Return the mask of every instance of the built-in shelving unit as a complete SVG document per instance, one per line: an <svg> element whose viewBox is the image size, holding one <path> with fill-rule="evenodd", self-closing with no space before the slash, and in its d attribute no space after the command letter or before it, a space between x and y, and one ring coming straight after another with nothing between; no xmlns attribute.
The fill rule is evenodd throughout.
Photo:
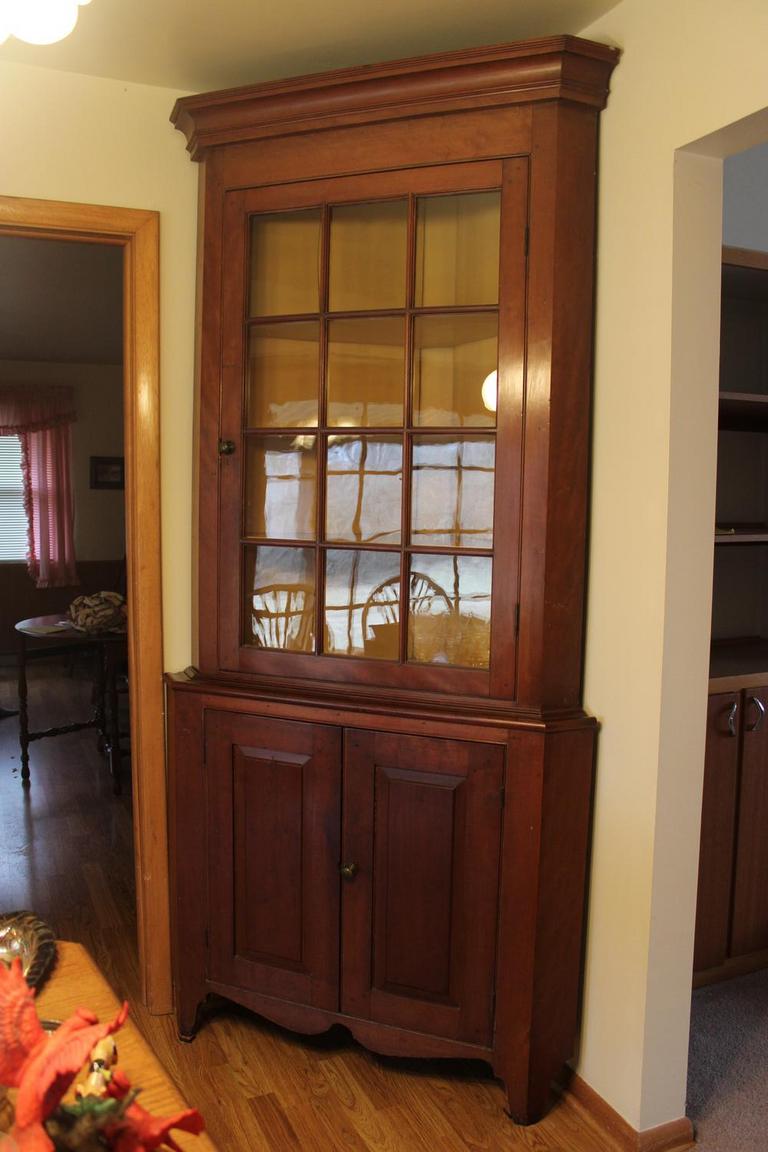
<svg viewBox="0 0 768 1152"><path fill-rule="evenodd" d="M768 254L749 250L723 248L718 464L710 691L722 691L746 683L768 683Z"/></svg>
<svg viewBox="0 0 768 1152"><path fill-rule="evenodd" d="M721 312L720 388L710 687L707 716L694 959L695 986L744 974L768 965L768 839L768 792L764 786L768 767L768 253L726 248L723 252Z"/></svg>

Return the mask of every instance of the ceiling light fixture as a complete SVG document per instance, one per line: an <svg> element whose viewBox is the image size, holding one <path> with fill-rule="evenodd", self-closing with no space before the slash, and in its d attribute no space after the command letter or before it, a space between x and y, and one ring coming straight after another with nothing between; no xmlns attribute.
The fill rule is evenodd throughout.
<svg viewBox="0 0 768 1152"><path fill-rule="evenodd" d="M63 39L73 31L77 22L79 7L88 4L91 0L0 0L0 45L11 35L33 45L51 44Z"/></svg>

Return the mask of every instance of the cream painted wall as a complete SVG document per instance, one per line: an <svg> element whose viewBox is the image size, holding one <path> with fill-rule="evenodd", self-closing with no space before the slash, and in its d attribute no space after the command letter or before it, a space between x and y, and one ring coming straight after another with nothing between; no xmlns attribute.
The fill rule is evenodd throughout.
<svg viewBox="0 0 768 1152"><path fill-rule="evenodd" d="M25 66L0 63L0 194L160 211L161 336L162 506L165 668L180 669L191 663L191 523L195 254L198 167L189 162L183 137L173 129L168 120L175 98L183 93Z"/></svg>
<svg viewBox="0 0 768 1152"><path fill-rule="evenodd" d="M583 1027L578 1072L636 1128L645 1129L679 1117L684 1113L692 947L703 757L714 503L722 155L768 138L768 125L756 117L730 134L719 130L768 106L764 45L768 37L768 9L762 0L740 0L735 6L712 0L626 0L581 34L623 48L601 129L601 149L592 508L585 690L585 704L601 721L599 745Z"/></svg>

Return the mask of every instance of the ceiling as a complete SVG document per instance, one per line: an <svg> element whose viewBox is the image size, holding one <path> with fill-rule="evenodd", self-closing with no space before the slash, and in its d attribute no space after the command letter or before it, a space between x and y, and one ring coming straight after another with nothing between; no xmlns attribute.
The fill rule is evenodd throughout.
<svg viewBox="0 0 768 1152"><path fill-rule="evenodd" d="M99 244L0 235L0 361L116 364L122 361L122 273L123 251L119 245Z"/></svg>
<svg viewBox="0 0 768 1152"><path fill-rule="evenodd" d="M11 38L0 47L0 59L196 93L359 64L365 64L434 52L579 31L617 4L619 0L386 0L325 0L321 5L307 0L280 0L276 3L250 0L94 0L81 10L77 27L68 39L50 46L30 46Z"/></svg>

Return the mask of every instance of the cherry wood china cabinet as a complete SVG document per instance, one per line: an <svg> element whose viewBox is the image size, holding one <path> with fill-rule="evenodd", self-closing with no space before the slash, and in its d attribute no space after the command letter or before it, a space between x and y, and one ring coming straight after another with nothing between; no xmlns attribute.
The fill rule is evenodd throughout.
<svg viewBox="0 0 768 1152"><path fill-rule="evenodd" d="M172 870L174 879L176 995L180 1034L191 1037L205 996L218 993L292 1029L313 1034L340 1022L366 1046L389 1055L474 1057L489 1061L506 1086L512 1116L524 1124L540 1117L576 1035L595 726L581 706L597 127L617 52L597 43L561 37L358 68L181 99L172 116L201 166L197 668L169 678Z"/></svg>

